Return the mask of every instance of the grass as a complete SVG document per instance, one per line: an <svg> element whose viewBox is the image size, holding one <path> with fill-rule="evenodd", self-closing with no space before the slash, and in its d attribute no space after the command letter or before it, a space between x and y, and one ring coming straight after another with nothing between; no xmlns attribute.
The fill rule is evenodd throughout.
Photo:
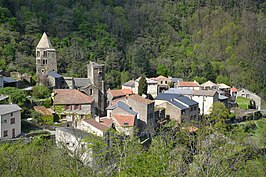
<svg viewBox="0 0 266 177"><path fill-rule="evenodd" d="M239 97L241 96L237 97L236 101L239 107L239 108L243 109L248 110L248 108L250 104L251 99L243 97Z"/></svg>

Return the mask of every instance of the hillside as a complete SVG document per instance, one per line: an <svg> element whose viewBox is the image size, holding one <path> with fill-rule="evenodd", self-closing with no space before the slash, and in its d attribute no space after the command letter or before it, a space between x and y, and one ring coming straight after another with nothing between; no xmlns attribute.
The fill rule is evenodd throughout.
<svg viewBox="0 0 266 177"><path fill-rule="evenodd" d="M121 83L145 73L149 77L161 74L166 76L181 77L187 80L195 79L201 82L209 80L247 88L265 98L266 92L266 55L266 17L265 13L266 5L265 1L260 0L256 1L246 0L235 1L231 0L226 1L220 0L213 1L205 0L176 1L164 0L127 0L123 1L115 0L76 0L41 0L37 1L29 0L24 1L18 0L0 0L0 68L6 71L17 71L35 74L35 47L43 32L47 32L53 45L57 50L59 73L66 75L80 77L86 76L86 64L91 60L106 64L106 76L108 87L113 88L119 87Z"/></svg>

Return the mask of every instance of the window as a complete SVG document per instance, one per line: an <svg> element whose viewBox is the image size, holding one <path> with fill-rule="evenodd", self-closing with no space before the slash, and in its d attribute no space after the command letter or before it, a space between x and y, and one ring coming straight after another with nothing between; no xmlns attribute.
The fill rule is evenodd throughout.
<svg viewBox="0 0 266 177"><path fill-rule="evenodd" d="M190 107L190 110L193 111L193 107Z"/></svg>
<svg viewBox="0 0 266 177"><path fill-rule="evenodd" d="M13 113L11 113L11 117L13 117Z"/></svg>
<svg viewBox="0 0 266 177"><path fill-rule="evenodd" d="M40 51L37 51L37 57L40 57Z"/></svg>
<svg viewBox="0 0 266 177"><path fill-rule="evenodd" d="M193 120L193 116L192 117L191 115L190 120Z"/></svg>
<svg viewBox="0 0 266 177"><path fill-rule="evenodd" d="M74 110L80 110L80 105L74 105Z"/></svg>
<svg viewBox="0 0 266 177"><path fill-rule="evenodd" d="M7 122L6 118L5 120L2 120L2 123L7 123Z"/></svg>
<svg viewBox="0 0 266 177"><path fill-rule="evenodd" d="M90 96L91 95L93 94L93 90L91 88L89 91Z"/></svg>
<svg viewBox="0 0 266 177"><path fill-rule="evenodd" d="M2 136L7 137L8 135L8 130L6 130L2 133L5 134Z"/></svg>
<svg viewBox="0 0 266 177"><path fill-rule="evenodd" d="M163 84L163 81L161 81L161 84Z"/></svg>
<svg viewBox="0 0 266 177"><path fill-rule="evenodd" d="M46 62L46 60L43 60L43 64L47 63Z"/></svg>
<svg viewBox="0 0 266 177"><path fill-rule="evenodd" d="M44 57L47 57L47 51L44 51L43 54Z"/></svg>
<svg viewBox="0 0 266 177"><path fill-rule="evenodd" d="M167 84L167 81L165 81L165 84Z"/></svg>
<svg viewBox="0 0 266 177"><path fill-rule="evenodd" d="M44 69L42 69L41 72L44 73Z"/></svg>
<svg viewBox="0 0 266 177"><path fill-rule="evenodd" d="M11 118L11 124L15 124L15 118Z"/></svg>
<svg viewBox="0 0 266 177"><path fill-rule="evenodd" d="M40 64L40 59L37 59L37 63Z"/></svg>
<svg viewBox="0 0 266 177"><path fill-rule="evenodd" d="M65 108L65 110L71 110L71 105L66 105Z"/></svg>

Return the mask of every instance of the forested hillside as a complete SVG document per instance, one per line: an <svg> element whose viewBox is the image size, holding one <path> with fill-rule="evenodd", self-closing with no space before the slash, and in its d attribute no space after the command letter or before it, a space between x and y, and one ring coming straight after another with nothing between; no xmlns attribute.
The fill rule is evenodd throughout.
<svg viewBox="0 0 266 177"><path fill-rule="evenodd" d="M138 77L143 73L150 77L160 74L167 76L181 77L187 80L195 79L201 82L211 80L237 86L243 86L265 97L266 93L266 18L265 12L266 4L264 0L181 0L175 1L165 0L46 0L0 0L0 68L10 72L14 70L35 74L35 47L43 32L47 32L53 45L57 50L59 73L65 75L80 77L86 77L86 65L91 59L106 64L108 87L115 88L129 79Z"/></svg>

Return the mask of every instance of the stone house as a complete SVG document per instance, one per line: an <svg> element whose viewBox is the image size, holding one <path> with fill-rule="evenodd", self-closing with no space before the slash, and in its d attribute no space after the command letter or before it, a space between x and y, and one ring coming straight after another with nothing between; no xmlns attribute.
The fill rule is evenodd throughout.
<svg viewBox="0 0 266 177"><path fill-rule="evenodd" d="M198 82L194 81L193 82L181 81L183 82L178 82L176 86L176 88L182 89L195 90L200 90L200 86Z"/></svg>
<svg viewBox="0 0 266 177"><path fill-rule="evenodd" d="M109 89L107 92L107 105L112 105L112 104L117 102L117 101L125 99L125 97L133 94L133 91L129 89L112 90L111 90Z"/></svg>
<svg viewBox="0 0 266 177"><path fill-rule="evenodd" d="M257 110L261 110L261 97L254 93L246 89L242 88L240 89L239 89L237 93L237 97L243 97L251 99L255 102L255 105Z"/></svg>
<svg viewBox="0 0 266 177"><path fill-rule="evenodd" d="M186 96L195 101L199 103L200 113L201 115L210 114L212 109L213 103L218 102L219 100L219 95L217 91L209 90L196 90L182 89L172 88L165 92L166 93L180 94Z"/></svg>
<svg viewBox="0 0 266 177"><path fill-rule="evenodd" d="M147 90L147 94L150 94L154 99L157 96L158 92L158 86L157 81L147 78L146 77L147 86L148 84ZM141 77L137 78L135 81L135 85L133 91L133 93L138 94L138 91L139 81Z"/></svg>
<svg viewBox="0 0 266 177"><path fill-rule="evenodd" d="M84 119L78 120L75 128L91 133L101 137L105 136L105 135L109 128L111 128L112 124L112 119L106 118L91 119L93 118L89 119Z"/></svg>
<svg viewBox="0 0 266 177"><path fill-rule="evenodd" d="M71 156L75 156L75 158L77 158L85 164L88 164L92 162L93 161L92 152L92 151L89 147L88 149L88 144L89 142L84 141L84 139L91 136L90 134L84 131L70 127L59 127L57 128L56 129L55 138L57 146L61 148L66 148L69 152Z"/></svg>
<svg viewBox="0 0 266 177"><path fill-rule="evenodd" d="M75 121L76 119L80 119L88 117L94 117L95 115L95 103L94 98L74 89L55 89L53 93L54 93L53 106L54 104L55 112L58 114L60 114L62 119L66 119L70 123Z"/></svg>
<svg viewBox="0 0 266 177"><path fill-rule="evenodd" d="M119 132L124 133L124 134L129 136L134 134L134 127L137 127L137 120L136 116L132 115L121 115L115 114L117 115L113 115L112 120L113 118L114 128Z"/></svg>
<svg viewBox="0 0 266 177"><path fill-rule="evenodd" d="M163 108L164 110L165 108L165 114L167 119L176 120L179 124L181 123L194 121L198 121L199 108L198 103L198 102L192 100L185 96L180 95L176 94L162 93L155 98L155 106L158 110Z"/></svg>
<svg viewBox="0 0 266 177"><path fill-rule="evenodd" d="M158 94L163 92L169 89L172 82L173 81L169 78L165 77L161 75L155 78L149 78L152 80L157 81L158 89L157 87L157 92Z"/></svg>
<svg viewBox="0 0 266 177"><path fill-rule="evenodd" d="M133 110L139 114L138 121L138 127L143 134L144 132L144 134L153 132L155 126L155 122L154 107L155 102L151 100L141 97L143 96L135 95L131 95L127 97L126 98L126 102L132 109Z"/></svg>
<svg viewBox="0 0 266 177"><path fill-rule="evenodd" d="M21 134L21 109L18 105L14 104L7 104L3 105L0 105L0 140L3 139L7 139L14 138Z"/></svg>
<svg viewBox="0 0 266 177"><path fill-rule="evenodd" d="M200 85L203 90L218 90L218 85L210 81L208 81Z"/></svg>

